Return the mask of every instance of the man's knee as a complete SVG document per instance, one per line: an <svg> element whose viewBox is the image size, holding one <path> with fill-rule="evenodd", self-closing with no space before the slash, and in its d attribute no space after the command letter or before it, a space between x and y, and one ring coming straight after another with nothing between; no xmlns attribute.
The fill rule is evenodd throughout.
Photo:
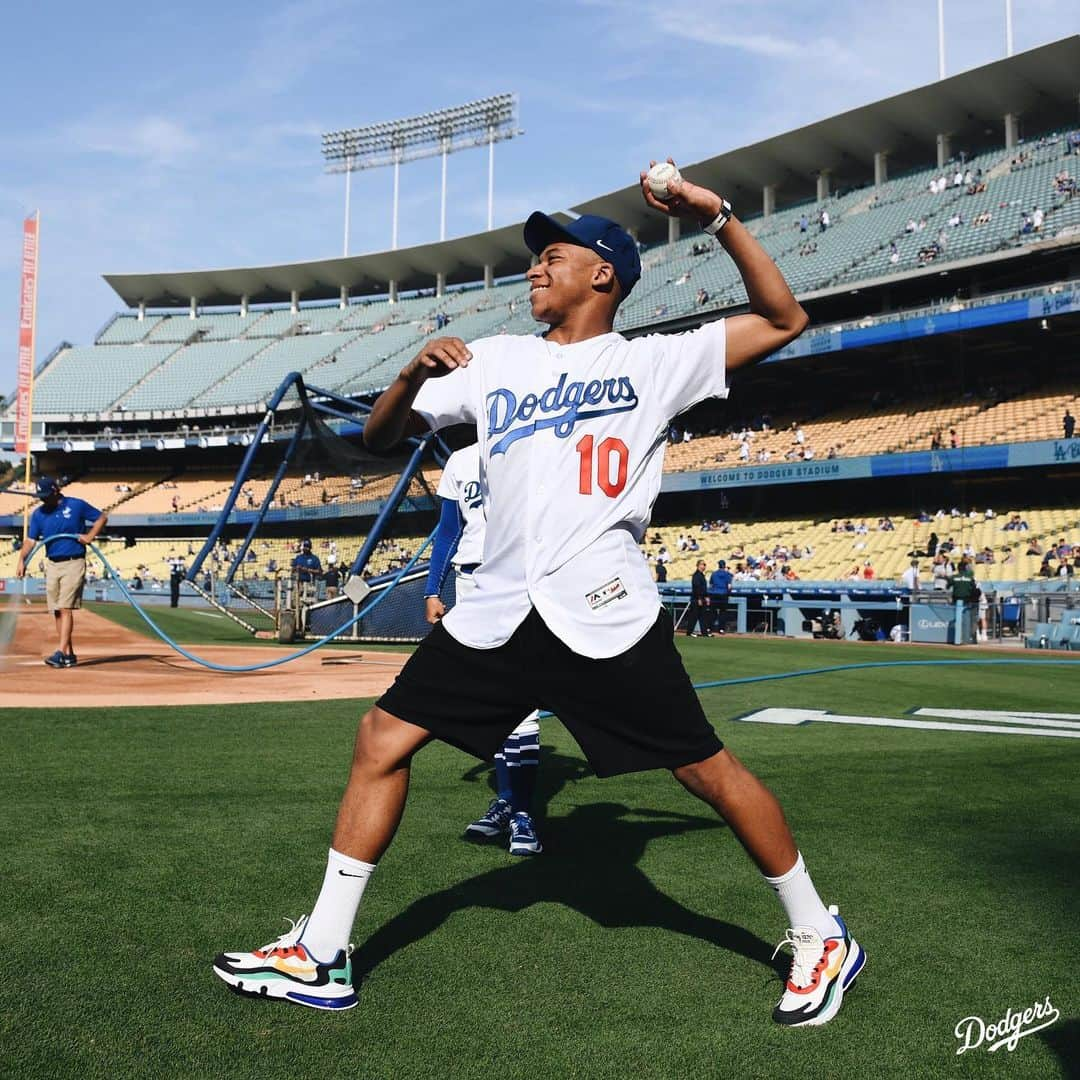
<svg viewBox="0 0 1080 1080"><path fill-rule="evenodd" d="M743 767L734 756L726 748L706 758L671 770L674 776L689 792L704 798L710 793L716 793L723 789Z"/></svg>
<svg viewBox="0 0 1080 1080"><path fill-rule="evenodd" d="M430 739L430 735L425 731L375 706L363 716L359 724L354 748L353 767L375 772L389 772L407 766L413 754Z"/></svg>

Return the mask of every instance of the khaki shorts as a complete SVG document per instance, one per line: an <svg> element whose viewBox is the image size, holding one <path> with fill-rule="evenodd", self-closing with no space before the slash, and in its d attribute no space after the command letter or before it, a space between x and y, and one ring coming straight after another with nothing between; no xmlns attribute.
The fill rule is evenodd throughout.
<svg viewBox="0 0 1080 1080"><path fill-rule="evenodd" d="M86 574L86 562L84 558L55 562L46 557L45 566L47 604L51 611L81 608L83 590Z"/></svg>

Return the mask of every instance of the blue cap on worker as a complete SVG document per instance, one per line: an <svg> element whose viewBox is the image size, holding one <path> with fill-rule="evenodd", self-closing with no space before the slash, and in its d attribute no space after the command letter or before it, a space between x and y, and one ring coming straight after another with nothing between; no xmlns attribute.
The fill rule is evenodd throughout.
<svg viewBox="0 0 1080 1080"><path fill-rule="evenodd" d="M621 289L622 298L625 299L641 276L641 263L636 243L629 233L614 221L595 215L582 215L564 225L540 211L534 211L524 225L524 240L529 250L539 256L549 244L563 242L589 248L612 265Z"/></svg>
<svg viewBox="0 0 1080 1080"><path fill-rule="evenodd" d="M56 480L50 477L42 476L36 480L36 497L43 501L60 492L60 487Z"/></svg>

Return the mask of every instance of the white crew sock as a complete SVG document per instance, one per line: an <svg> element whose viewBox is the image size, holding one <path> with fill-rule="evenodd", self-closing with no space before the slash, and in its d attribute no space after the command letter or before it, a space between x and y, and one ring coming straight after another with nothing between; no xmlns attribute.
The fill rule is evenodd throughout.
<svg viewBox="0 0 1080 1080"><path fill-rule="evenodd" d="M323 962L331 962L339 950L346 949L356 913L369 878L375 869L376 865L351 858L331 848L321 891L301 937L303 944L316 959Z"/></svg>
<svg viewBox="0 0 1080 1080"><path fill-rule="evenodd" d="M766 882L775 889L788 917L791 927L808 926L815 928L824 938L841 934L840 926L821 900L806 869L802 856L799 852L794 866L786 873L778 877L763 875Z"/></svg>

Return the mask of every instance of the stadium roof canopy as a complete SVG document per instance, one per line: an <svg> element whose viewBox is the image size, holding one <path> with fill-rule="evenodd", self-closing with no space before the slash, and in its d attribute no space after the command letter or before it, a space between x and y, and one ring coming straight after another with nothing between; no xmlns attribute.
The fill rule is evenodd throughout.
<svg viewBox="0 0 1080 1080"><path fill-rule="evenodd" d="M1080 34L1048 44L682 168L693 178L727 194L746 217L760 210L763 188L774 185L778 207L814 199L818 174L828 172L832 191L873 183L875 153L886 152L890 175L935 162L938 135L948 135L953 150L975 151L1005 142L1004 115L1024 117L1027 130L1035 134L1057 125L1076 126L1080 73ZM448 284L476 282L488 273L497 277L523 273L531 261L518 224L465 237L378 253L280 265L167 273L105 274L105 279L126 304L169 307L196 301L205 306L237 305L244 296L251 303L288 303L295 293L302 301L338 299L344 287L351 296L384 294L392 281L400 291L431 288L440 273ZM620 221L647 242L666 237L666 221L644 206L636 183L572 207L574 213L595 213Z"/></svg>

